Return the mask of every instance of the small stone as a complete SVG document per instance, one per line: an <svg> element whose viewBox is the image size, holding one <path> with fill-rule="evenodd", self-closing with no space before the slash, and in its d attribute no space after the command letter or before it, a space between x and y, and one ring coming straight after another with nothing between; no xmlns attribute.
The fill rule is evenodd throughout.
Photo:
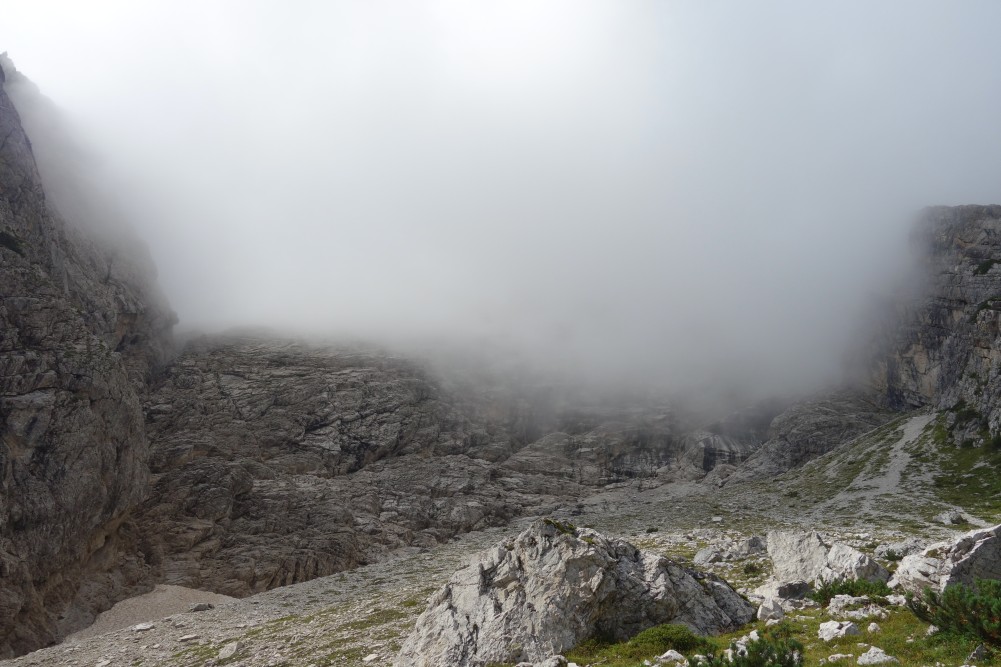
<svg viewBox="0 0 1001 667"><path fill-rule="evenodd" d="M818 638L824 641L830 641L834 639L848 636L861 635L860 631L854 623L850 622L829 621L821 624L818 631Z"/></svg>
<svg viewBox="0 0 1001 667"><path fill-rule="evenodd" d="M378 659L379 655L375 653L372 653L362 658L362 662L368 663Z"/></svg>
<svg viewBox="0 0 1001 667"><path fill-rule="evenodd" d="M828 663L832 662L836 662L847 659L852 659L854 656L851 654L842 654L833 654L827 658Z"/></svg>
<svg viewBox="0 0 1001 667"><path fill-rule="evenodd" d="M981 661L987 658L987 654L986 649L984 644L980 644L972 651L966 659L966 663Z"/></svg>
<svg viewBox="0 0 1001 667"><path fill-rule="evenodd" d="M873 622L867 626L867 632L870 633L875 633L880 631L881 629L880 627L877 623Z"/></svg>
<svg viewBox="0 0 1001 667"><path fill-rule="evenodd" d="M712 518L712 522L715 523L720 523L724 520L722 516L713 516Z"/></svg>
<svg viewBox="0 0 1001 667"><path fill-rule="evenodd" d="M187 642L196 640L200 638L200 636L196 634L185 635L180 637L178 641L183 642Z"/></svg>
<svg viewBox="0 0 1001 667"><path fill-rule="evenodd" d="M891 663L899 663L898 659L887 654L880 648L876 647L872 647L865 653L857 658L857 664L862 665L869 665Z"/></svg>
<svg viewBox="0 0 1001 667"><path fill-rule="evenodd" d="M557 655L549 658L539 663L537 667L566 667L567 663L566 658L561 655Z"/></svg>
<svg viewBox="0 0 1001 667"><path fill-rule="evenodd" d="M107 667L112 664L110 659L102 659L95 663L95 667Z"/></svg>
<svg viewBox="0 0 1001 667"><path fill-rule="evenodd" d="M780 620L786 615L779 600L774 598L770 598L762 602L757 611L757 618L764 621L775 620Z"/></svg>
<svg viewBox="0 0 1001 667"><path fill-rule="evenodd" d="M242 644L238 641L227 644L223 647L218 654L218 658L224 660L232 657L242 648Z"/></svg>
<svg viewBox="0 0 1001 667"><path fill-rule="evenodd" d="M189 610L191 612L197 612L206 611L214 609L214 605L210 603L204 602L200 602L202 603L197 603L191 606Z"/></svg>
<svg viewBox="0 0 1001 667"><path fill-rule="evenodd" d="M658 662L665 663L684 663L687 659L681 654L674 650L669 650L658 657Z"/></svg>
<svg viewBox="0 0 1001 667"><path fill-rule="evenodd" d="M929 626L926 631L926 636L930 636L938 632L939 630L938 626L933 625L929 625Z"/></svg>
<svg viewBox="0 0 1001 667"><path fill-rule="evenodd" d="M155 625L152 623L140 623L129 627L134 632L143 632L151 630L155 628Z"/></svg>

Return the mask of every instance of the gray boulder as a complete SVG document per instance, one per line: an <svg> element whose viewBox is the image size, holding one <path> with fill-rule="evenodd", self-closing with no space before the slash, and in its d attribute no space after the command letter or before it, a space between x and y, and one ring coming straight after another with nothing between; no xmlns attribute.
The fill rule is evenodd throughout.
<svg viewBox="0 0 1001 667"><path fill-rule="evenodd" d="M434 595L394 663L397 667L430 667L439 665L478 667L493 662L535 662L569 649L596 632L623 640L651 626L669 622L684 624L702 635L736 629L752 619L756 609L719 578L689 570L657 554L641 551L625 541L550 520L539 520L515 538L479 554Z"/></svg>
<svg viewBox="0 0 1001 667"><path fill-rule="evenodd" d="M822 583L842 580L861 579L872 581L886 581L889 577L888 571L867 555L843 543L826 544L817 532L794 532L770 531L767 539L768 553L773 563L773 577L779 581L801 581Z"/></svg>
<svg viewBox="0 0 1001 667"><path fill-rule="evenodd" d="M970 585L977 579L1001 579L1001 524L990 528L970 531L953 540L936 543L919 553L903 557L889 585L917 592L927 587L942 590L949 585L959 583Z"/></svg>

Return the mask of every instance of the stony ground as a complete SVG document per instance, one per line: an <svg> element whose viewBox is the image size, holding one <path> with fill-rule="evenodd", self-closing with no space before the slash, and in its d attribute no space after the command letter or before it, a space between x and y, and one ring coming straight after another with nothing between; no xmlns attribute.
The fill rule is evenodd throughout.
<svg viewBox="0 0 1001 667"><path fill-rule="evenodd" d="M0 664L6 667L70 665L78 667L243 665L247 667L388 665L425 604L426 598L475 552L520 531L532 518L525 518L505 527L467 533L439 547L401 550L379 563L223 604L207 611L176 613L143 626L73 640ZM928 521L929 514L954 505L938 499L927 463L915 465L931 445L931 416L918 414L900 419L805 467L799 476L788 476L771 483L719 488L711 484L652 484L647 480L617 485L558 511L556 516L613 535L622 536L639 545L690 562L703 547L722 549L748 535L761 534L771 528L818 528L835 538L872 553L879 544L918 534L926 543L969 526L948 526ZM766 579L770 565L765 555L705 565L747 592ZM803 623L819 623L824 613L814 611L805 615ZM152 620L138 615L133 624ZM906 505L906 514L895 514Z"/></svg>

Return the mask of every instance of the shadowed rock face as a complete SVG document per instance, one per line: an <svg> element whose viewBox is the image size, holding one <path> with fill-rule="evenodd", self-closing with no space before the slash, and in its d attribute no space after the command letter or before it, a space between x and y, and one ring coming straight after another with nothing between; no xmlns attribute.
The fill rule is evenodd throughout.
<svg viewBox="0 0 1001 667"><path fill-rule="evenodd" d="M464 531L502 524L515 516L549 510L585 495L586 489L639 476L653 477L677 445L672 418L662 413L595 410L585 420L577 409L543 411L515 397L463 391L415 363L383 351L318 346L246 336L228 336L192 341L166 371L148 398L146 412L151 451L152 491L137 520L144 528L143 550L158 581L243 595L344 570L372 560L389 549L405 545L430 546ZM525 445L525 433L556 431Z"/></svg>
<svg viewBox="0 0 1001 667"><path fill-rule="evenodd" d="M0 96L0 415L0 656L39 647L92 620L93 615L143 578L146 566L135 556L135 535L124 525L133 507L145 496L148 481L147 450L141 406L142 387L168 343L173 315L150 288L152 270L138 259L98 246L64 222L43 191L40 174L11 97L30 101L36 94L3 57Z"/></svg>
<svg viewBox="0 0 1001 667"><path fill-rule="evenodd" d="M952 409L961 401L970 410L968 434L960 434L959 439L979 440L984 430L996 435L1001 429L1001 288L1001 206L970 206L928 208L914 236L927 285L923 297L898 313L880 342L881 350L872 369L872 384L888 404L895 409L906 409L928 405L941 409Z"/></svg>

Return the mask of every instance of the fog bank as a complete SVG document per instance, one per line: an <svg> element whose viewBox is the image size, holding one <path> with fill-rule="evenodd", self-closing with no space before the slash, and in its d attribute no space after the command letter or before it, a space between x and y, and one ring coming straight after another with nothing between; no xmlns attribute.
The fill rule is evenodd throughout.
<svg viewBox="0 0 1001 667"><path fill-rule="evenodd" d="M907 229L925 205L1000 202L1001 188L1001 5L991 2L672 3L557 0L374 2L53 3L15 0L4 12L0 45L60 108L94 167L88 170L150 246L164 290L185 327L210 330L259 325L314 335L401 341L453 340L603 382L629 379L681 385L737 382L770 390L807 386L835 375L871 301L896 285L907 261Z"/></svg>

